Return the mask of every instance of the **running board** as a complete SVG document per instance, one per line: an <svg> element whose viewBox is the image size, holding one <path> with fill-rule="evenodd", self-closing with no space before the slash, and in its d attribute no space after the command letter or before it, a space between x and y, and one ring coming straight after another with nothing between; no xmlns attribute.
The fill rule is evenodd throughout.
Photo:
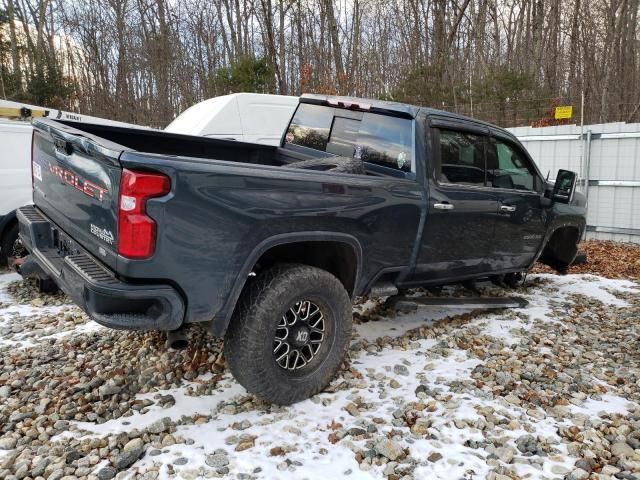
<svg viewBox="0 0 640 480"><path fill-rule="evenodd" d="M400 295L396 295L388 298L385 305L391 308L406 309L413 309L421 307L439 307L485 309L524 308L529 304L527 300L519 297L415 297L408 297Z"/></svg>

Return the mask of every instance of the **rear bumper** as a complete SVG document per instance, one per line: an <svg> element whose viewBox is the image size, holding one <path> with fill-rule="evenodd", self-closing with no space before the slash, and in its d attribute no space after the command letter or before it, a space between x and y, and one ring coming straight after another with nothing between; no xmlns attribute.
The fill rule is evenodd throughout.
<svg viewBox="0 0 640 480"><path fill-rule="evenodd" d="M184 301L176 289L168 285L144 284L135 284L122 281L116 278L112 272L103 266L38 210L33 206L26 206L19 209L17 215L20 227L20 238L30 255L29 263L35 261L44 274L52 278L61 289L95 321L110 328L132 330L175 330L182 325L185 313ZM26 271L34 272L34 268L25 268Z"/></svg>

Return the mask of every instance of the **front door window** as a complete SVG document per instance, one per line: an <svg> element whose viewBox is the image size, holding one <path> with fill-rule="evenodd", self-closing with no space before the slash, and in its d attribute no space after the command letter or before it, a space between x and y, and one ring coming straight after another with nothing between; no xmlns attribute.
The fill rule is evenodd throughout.
<svg viewBox="0 0 640 480"><path fill-rule="evenodd" d="M531 191L539 191L540 185L535 170L525 155L514 146L505 141L491 137L487 146L487 183L489 187Z"/></svg>

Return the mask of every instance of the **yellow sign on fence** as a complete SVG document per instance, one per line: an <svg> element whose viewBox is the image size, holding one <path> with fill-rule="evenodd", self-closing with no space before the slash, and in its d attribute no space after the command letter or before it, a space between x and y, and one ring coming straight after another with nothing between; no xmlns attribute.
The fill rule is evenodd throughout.
<svg viewBox="0 0 640 480"><path fill-rule="evenodd" d="M564 119L568 119L572 118L573 111L572 113L573 107L571 106L558 106L556 107L555 108L555 114L554 116L556 120Z"/></svg>

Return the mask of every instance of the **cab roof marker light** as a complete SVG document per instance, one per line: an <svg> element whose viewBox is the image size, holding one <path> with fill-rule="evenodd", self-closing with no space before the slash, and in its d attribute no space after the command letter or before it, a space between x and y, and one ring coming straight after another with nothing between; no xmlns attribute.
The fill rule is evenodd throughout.
<svg viewBox="0 0 640 480"><path fill-rule="evenodd" d="M328 99L327 101L329 105L335 106L348 109L361 110L369 111L371 108L370 104L350 102L350 101L335 99Z"/></svg>

